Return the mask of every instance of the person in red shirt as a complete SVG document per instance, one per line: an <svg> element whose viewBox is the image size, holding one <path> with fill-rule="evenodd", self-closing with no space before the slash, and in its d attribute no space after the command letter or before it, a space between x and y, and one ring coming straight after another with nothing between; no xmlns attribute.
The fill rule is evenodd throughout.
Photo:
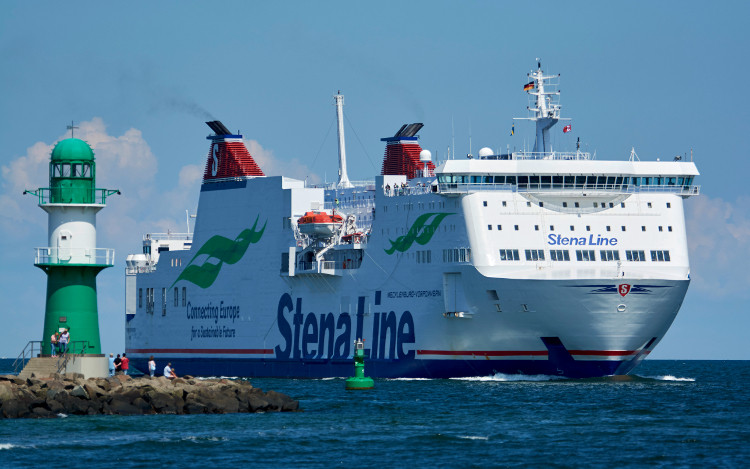
<svg viewBox="0 0 750 469"><path fill-rule="evenodd" d="M121 365L121 369L123 373L123 374L127 375L128 374L129 364L129 360L124 352L122 355Z"/></svg>

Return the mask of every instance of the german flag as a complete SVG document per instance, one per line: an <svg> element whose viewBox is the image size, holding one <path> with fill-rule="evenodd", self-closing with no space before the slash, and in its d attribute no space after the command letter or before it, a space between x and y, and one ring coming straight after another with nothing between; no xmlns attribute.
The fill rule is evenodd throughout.
<svg viewBox="0 0 750 469"><path fill-rule="evenodd" d="M523 90L526 91L530 90L534 88L534 81L530 82L525 85L524 84Z"/></svg>

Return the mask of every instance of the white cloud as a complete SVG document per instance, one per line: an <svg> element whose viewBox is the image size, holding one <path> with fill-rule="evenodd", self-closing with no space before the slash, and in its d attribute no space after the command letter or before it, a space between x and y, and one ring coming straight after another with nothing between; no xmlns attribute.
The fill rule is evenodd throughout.
<svg viewBox="0 0 750 469"><path fill-rule="evenodd" d="M688 241L690 252L692 287L716 297L736 296L745 298L750 297L750 235L750 196L739 197L733 204L720 198L713 198L701 195L686 202L686 220Z"/></svg>
<svg viewBox="0 0 750 469"><path fill-rule="evenodd" d="M320 184L322 180L319 175L313 173L309 167L296 158L292 158L288 160L280 160L276 158L272 151L264 149L257 141L245 139L245 143L249 152L266 176L276 176L281 175L301 180L307 179L308 184Z"/></svg>

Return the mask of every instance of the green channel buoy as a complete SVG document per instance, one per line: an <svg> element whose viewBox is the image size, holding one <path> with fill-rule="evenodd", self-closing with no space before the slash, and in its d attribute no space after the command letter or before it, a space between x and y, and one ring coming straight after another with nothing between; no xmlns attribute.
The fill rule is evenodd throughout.
<svg viewBox="0 0 750 469"><path fill-rule="evenodd" d="M363 340L359 339L354 342L355 348L354 356L355 376L351 377L346 380L346 390L367 390L375 388L373 379L364 375L364 344Z"/></svg>

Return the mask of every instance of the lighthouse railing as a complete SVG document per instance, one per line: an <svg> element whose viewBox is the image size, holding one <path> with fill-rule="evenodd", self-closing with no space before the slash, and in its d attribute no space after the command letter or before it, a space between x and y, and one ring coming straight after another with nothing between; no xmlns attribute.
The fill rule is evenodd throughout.
<svg viewBox="0 0 750 469"><path fill-rule="evenodd" d="M42 353L43 343L42 341L29 341L16 359L12 365L15 373L18 374L25 366L27 361L36 356L41 356Z"/></svg>
<svg viewBox="0 0 750 469"><path fill-rule="evenodd" d="M38 205L59 204L82 204L105 205L107 197L114 194L119 194L119 190L114 190L99 188L92 189L68 187L62 188L40 188L34 191L28 190L24 192L38 196Z"/></svg>
<svg viewBox="0 0 750 469"><path fill-rule="evenodd" d="M79 265L106 265L110 266L114 265L115 259L115 250L111 248L70 248L48 247L37 247L35 250L35 265L68 265L72 264Z"/></svg>

